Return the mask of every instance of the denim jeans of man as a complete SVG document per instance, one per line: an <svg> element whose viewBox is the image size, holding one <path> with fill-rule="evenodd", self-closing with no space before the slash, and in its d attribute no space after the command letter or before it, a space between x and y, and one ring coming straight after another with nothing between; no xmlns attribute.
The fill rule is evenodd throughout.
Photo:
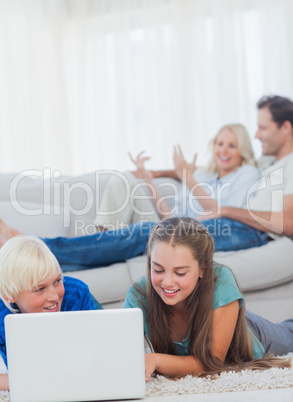
<svg viewBox="0 0 293 402"><path fill-rule="evenodd" d="M157 223L153 222L143 222L141 223L135 223L127 227L116 230L111 230L91 235L73 238L68 238L60 237L52 239L43 239L56 257L64 272L107 266L113 263L120 262L145 253L149 235L152 229ZM201 222L207 227L214 239L215 247L215 251L230 251L260 246L267 243L269 239L268 235L236 221L228 219L214 219Z"/></svg>
<svg viewBox="0 0 293 402"><path fill-rule="evenodd" d="M269 237L266 233L253 228L237 221L225 218L221 218L217 219L213 219L200 222L207 228L214 239L215 251L233 251L255 247L261 246L265 244L269 241Z"/></svg>

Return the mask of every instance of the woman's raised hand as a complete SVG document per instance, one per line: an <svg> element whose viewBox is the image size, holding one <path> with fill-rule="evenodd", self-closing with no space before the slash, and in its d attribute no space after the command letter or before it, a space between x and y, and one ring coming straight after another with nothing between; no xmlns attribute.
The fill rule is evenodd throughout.
<svg viewBox="0 0 293 402"><path fill-rule="evenodd" d="M189 175L193 175L193 174L196 169L196 162L197 154L195 154L191 163L188 163L185 159L182 152L181 148L179 145L175 146L174 147L174 151L173 155L174 167L177 174L181 180L182 182L185 176L186 177Z"/></svg>
<svg viewBox="0 0 293 402"><path fill-rule="evenodd" d="M129 151L128 153L131 160L135 165L137 169L137 170L132 172L133 175L138 178L142 178L145 180L152 180L153 178L151 171L147 170L143 164L151 158L148 156L142 156L145 152L146 151L141 151L136 157L136 159L132 157L131 153Z"/></svg>

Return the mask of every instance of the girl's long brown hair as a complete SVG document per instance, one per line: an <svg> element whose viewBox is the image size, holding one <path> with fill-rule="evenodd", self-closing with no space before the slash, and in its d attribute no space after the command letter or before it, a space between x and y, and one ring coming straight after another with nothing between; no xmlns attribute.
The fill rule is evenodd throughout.
<svg viewBox="0 0 293 402"><path fill-rule="evenodd" d="M256 360L253 359L253 351L251 338L246 323L244 302L240 310L234 334L224 362L220 361L213 353L212 346L212 323L214 288L217 277L215 278L213 257L214 253L214 245L212 237L204 226L190 218L170 218L162 221L153 229L148 243L147 270L147 287L148 319L150 328L151 342L155 352L175 355L176 353L172 337L170 324L172 313L172 308L164 303L153 287L151 281L151 254L154 244L161 242L167 243L173 247L178 246L184 246L189 249L203 271L203 276L198 282L195 289L186 300L186 314L189 318L190 336L189 353L200 361L204 369L204 375L232 370L239 371L244 368L257 369L264 369L272 367L290 367L290 360L272 358L271 356Z"/></svg>

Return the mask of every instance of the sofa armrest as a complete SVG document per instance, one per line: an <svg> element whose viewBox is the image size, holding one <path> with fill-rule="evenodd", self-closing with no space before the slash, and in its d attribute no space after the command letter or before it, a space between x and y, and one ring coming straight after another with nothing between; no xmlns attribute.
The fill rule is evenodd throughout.
<svg viewBox="0 0 293 402"><path fill-rule="evenodd" d="M17 211L10 202L0 202L0 217L9 225L24 234L50 238L60 236L70 237L73 235L69 219L70 215L66 209L61 208L59 212L55 213L51 210L50 214L43 213L45 208L49 211L54 208L51 206L43 206L37 203L22 202L18 207ZM67 222L64 221L66 218Z"/></svg>

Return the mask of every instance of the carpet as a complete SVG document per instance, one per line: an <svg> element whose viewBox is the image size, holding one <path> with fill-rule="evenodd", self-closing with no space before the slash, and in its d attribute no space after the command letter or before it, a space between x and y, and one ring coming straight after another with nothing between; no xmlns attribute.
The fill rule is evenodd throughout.
<svg viewBox="0 0 293 402"><path fill-rule="evenodd" d="M290 368L284 369L273 368L268 370L246 370L236 373L235 372L223 373L213 379L209 378L198 378L190 376L174 381L161 376L151 379L146 385L146 397L157 397L161 396L191 394L216 393L238 391L248 391L287 388L293 387L293 360ZM5 391L0 391L0 401L9 401L9 392ZM6 373L6 367L0 357L0 373ZM289 353L286 357L293 358L293 353Z"/></svg>
<svg viewBox="0 0 293 402"><path fill-rule="evenodd" d="M158 376L150 380L146 387L146 395L149 397L190 394L215 393L238 391L248 391L286 388L293 387L293 361L292 359L291 368L285 368L287 369L272 368L268 370L244 370L237 373L233 372L223 373L212 378L200 378L189 376L190 375L176 381L168 379L162 376ZM283 357L289 357L293 359L293 353Z"/></svg>

